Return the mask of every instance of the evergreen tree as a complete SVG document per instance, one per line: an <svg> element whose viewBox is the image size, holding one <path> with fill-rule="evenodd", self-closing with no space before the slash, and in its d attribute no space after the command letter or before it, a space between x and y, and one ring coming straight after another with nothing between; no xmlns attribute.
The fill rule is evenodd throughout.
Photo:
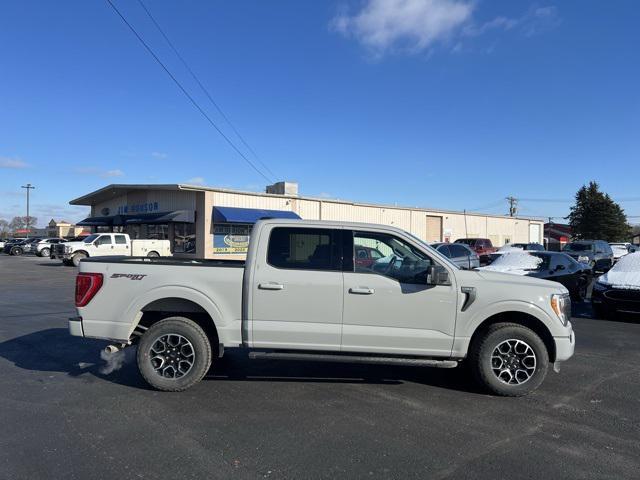
<svg viewBox="0 0 640 480"><path fill-rule="evenodd" d="M576 201L567 218L570 224L574 238L579 239L595 239L604 240L609 242L629 240L631 230L623 209L606 194L599 190L599 186L595 181L591 181L588 186L582 186L576 194Z"/></svg>

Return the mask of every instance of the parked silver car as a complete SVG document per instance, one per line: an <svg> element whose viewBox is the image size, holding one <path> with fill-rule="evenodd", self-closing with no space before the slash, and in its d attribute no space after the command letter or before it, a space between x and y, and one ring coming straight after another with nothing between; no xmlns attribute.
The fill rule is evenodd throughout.
<svg viewBox="0 0 640 480"><path fill-rule="evenodd" d="M449 259L458 266L463 269L471 269L480 267L480 260L478 255L470 248L466 244L460 243L444 243L439 242L429 244L440 253Z"/></svg>

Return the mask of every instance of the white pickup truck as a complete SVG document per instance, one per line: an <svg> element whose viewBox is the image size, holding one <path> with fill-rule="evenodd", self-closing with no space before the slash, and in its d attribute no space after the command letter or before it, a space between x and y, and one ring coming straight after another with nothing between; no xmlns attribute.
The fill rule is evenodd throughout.
<svg viewBox="0 0 640 480"><path fill-rule="evenodd" d="M259 221L254 227L246 261L193 260L172 258L89 259L80 262L75 298L78 316L68 320L71 335L112 340L111 352L136 343L138 369L149 384L163 391L182 391L203 379L213 362L231 348L249 348L249 358L404 365L451 368L466 360L475 378L491 393L519 397L540 386L551 363L557 367L573 355L575 339L570 320L569 292L558 283L494 272L462 270L419 239L399 229L380 225L279 219ZM376 248L384 257L373 260L358 259L353 252L363 248Z"/></svg>
<svg viewBox="0 0 640 480"><path fill-rule="evenodd" d="M121 256L136 256L159 257L171 256L170 244L169 240L131 240L128 234L116 233L102 233L89 235L81 241L76 241L60 243L56 246L56 257L62 259L64 264L78 266L81 260L90 257Z"/></svg>

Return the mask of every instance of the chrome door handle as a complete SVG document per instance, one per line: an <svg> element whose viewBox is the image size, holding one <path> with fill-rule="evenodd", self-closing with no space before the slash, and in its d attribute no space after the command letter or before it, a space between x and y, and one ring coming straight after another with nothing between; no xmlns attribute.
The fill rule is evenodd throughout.
<svg viewBox="0 0 640 480"><path fill-rule="evenodd" d="M355 288L351 288L349 289L349 293L354 294L366 295L370 295L374 293L374 289L366 287L359 287Z"/></svg>
<svg viewBox="0 0 640 480"><path fill-rule="evenodd" d="M283 290L285 285L277 283L273 282L268 282L270 283L260 283L258 286L259 289L266 290Z"/></svg>

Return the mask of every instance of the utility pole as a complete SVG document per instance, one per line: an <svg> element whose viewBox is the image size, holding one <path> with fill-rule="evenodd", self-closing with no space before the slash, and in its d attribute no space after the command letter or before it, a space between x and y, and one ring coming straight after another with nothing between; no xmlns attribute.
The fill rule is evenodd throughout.
<svg viewBox="0 0 640 480"><path fill-rule="evenodd" d="M29 229L30 219L30 213L29 209L30 205L30 191L31 189L35 189L36 188L29 183L28 182L25 186L21 186L21 188L23 188L27 190L27 211L26 224L27 236L30 232L30 227Z"/></svg>
<svg viewBox="0 0 640 480"><path fill-rule="evenodd" d="M506 197L506 199L509 203L509 215L510 217L514 217L517 213L517 202L518 202L517 198L516 198L512 196L508 196L510 197Z"/></svg>

